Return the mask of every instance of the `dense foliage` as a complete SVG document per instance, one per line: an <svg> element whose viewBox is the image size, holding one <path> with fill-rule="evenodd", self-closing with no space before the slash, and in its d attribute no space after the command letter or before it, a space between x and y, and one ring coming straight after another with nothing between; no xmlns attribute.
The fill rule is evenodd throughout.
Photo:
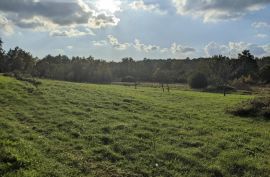
<svg viewBox="0 0 270 177"><path fill-rule="evenodd" d="M270 83L270 65L265 65L267 66L262 67L260 71L260 75L261 79L267 83Z"/></svg>
<svg viewBox="0 0 270 177"><path fill-rule="evenodd" d="M195 73L192 75L191 76L189 80L189 84L191 88L199 89L202 88L206 88L208 86L208 82L207 79L203 73Z"/></svg>
<svg viewBox="0 0 270 177"><path fill-rule="evenodd" d="M181 60L175 59L169 59L165 60L159 59L154 60L150 59L145 59L141 61L136 61L131 58L123 58L121 62L108 62L101 60L97 60L92 57L74 57L70 58L64 55L53 56L49 55L41 59L35 58L29 53L17 47L6 52L2 48L2 40L0 46L0 72L19 72L31 75L37 77L79 82L103 83L124 81L137 82L147 82L172 83L187 83L189 77L196 72L204 73L210 85L222 85L230 83L236 80L248 80L248 82L253 84L260 83L269 83L269 71L270 57L256 58L247 50L243 51L236 60L223 56L214 56L210 58L185 59Z"/></svg>
<svg viewBox="0 0 270 177"><path fill-rule="evenodd" d="M259 97L248 101L246 101L229 111L234 114L234 115L246 117L255 116L260 117L264 117L270 120L270 97Z"/></svg>

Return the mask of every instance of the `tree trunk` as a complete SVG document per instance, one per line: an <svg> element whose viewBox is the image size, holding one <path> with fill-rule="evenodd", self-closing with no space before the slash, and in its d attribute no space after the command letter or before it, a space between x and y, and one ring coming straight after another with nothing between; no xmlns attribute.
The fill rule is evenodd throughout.
<svg viewBox="0 0 270 177"><path fill-rule="evenodd" d="M167 86L167 91L170 92L170 88L168 83Z"/></svg>

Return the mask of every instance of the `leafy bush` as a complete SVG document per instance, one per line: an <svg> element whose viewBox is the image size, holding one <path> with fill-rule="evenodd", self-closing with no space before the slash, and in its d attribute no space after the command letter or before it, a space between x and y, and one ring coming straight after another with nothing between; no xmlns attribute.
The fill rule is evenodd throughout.
<svg viewBox="0 0 270 177"><path fill-rule="evenodd" d="M191 88L199 89L204 88L206 88L208 86L208 82L206 76L202 73L196 73L192 75L189 79L189 84Z"/></svg>
<svg viewBox="0 0 270 177"><path fill-rule="evenodd" d="M255 76L247 75L249 76L241 76L242 79L244 83L249 84L251 85L256 83L255 78L257 77Z"/></svg>
<svg viewBox="0 0 270 177"><path fill-rule="evenodd" d="M250 91L252 90L249 84L245 81L244 77L242 77L238 79L234 79L231 84L232 86L238 90L243 90Z"/></svg>
<svg viewBox="0 0 270 177"><path fill-rule="evenodd" d="M9 74L9 76L13 76L14 77L18 80L28 82L36 87L37 87L42 84L41 83L41 82L33 78L29 75L24 75L19 72L14 72L13 74Z"/></svg>
<svg viewBox="0 0 270 177"><path fill-rule="evenodd" d="M251 116L255 117L262 116L270 120L270 97L259 97L245 102L244 102L235 108L234 108L228 112L230 112L235 115L240 116L246 117Z"/></svg>

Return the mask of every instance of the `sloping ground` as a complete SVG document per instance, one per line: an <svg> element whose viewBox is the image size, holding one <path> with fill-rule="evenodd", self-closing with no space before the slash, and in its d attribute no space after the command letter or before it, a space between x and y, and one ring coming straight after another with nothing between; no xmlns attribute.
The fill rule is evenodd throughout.
<svg viewBox="0 0 270 177"><path fill-rule="evenodd" d="M163 93L157 88L140 88L136 90L132 87L84 84L42 80L42 85L37 89L27 82L18 81L11 78L0 76L0 176L95 176L99 177L116 176L232 176L270 176L270 122L237 117L226 113L225 109L251 97L240 95L229 95L225 97L219 94L214 94L174 90L170 93Z"/></svg>

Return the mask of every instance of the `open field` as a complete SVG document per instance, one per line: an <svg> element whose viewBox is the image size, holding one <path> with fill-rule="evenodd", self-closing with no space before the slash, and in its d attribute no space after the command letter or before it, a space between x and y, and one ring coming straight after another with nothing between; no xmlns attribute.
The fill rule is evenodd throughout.
<svg viewBox="0 0 270 177"><path fill-rule="evenodd" d="M251 177L270 176L270 121L259 119L237 117L226 113L226 109L254 96L233 94L225 97L220 94L205 93L189 91L173 90L169 93L162 93L159 88L142 87L136 90L132 87L127 87L119 85L102 85L84 84L56 81L42 80L42 84L37 89L32 85L26 82L18 81L12 78L0 76L0 176L16 176L20 177L27 176L75 176L119 177L134 176L192 176L196 177L203 176L242 176Z"/></svg>

